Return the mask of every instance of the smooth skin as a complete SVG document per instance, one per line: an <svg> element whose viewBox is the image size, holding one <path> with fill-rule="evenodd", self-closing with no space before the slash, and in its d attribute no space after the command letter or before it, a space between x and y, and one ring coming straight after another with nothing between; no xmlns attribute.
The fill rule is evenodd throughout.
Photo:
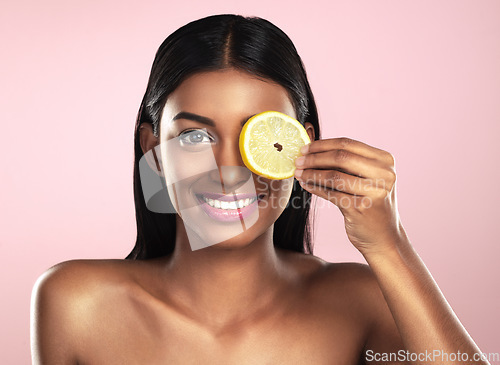
<svg viewBox="0 0 500 365"><path fill-rule="evenodd" d="M269 204L259 215L258 222L244 233L220 244L191 251L182 219L177 214L177 234L174 254L165 257L141 261L119 260L73 260L58 264L43 274L35 285L32 298L32 354L34 364L316 364L366 364L365 353L397 353L400 349L416 353L440 349L447 353L467 352L471 358L479 350L456 317L423 263L412 247L400 221L396 202L394 157L390 153L347 138L314 141L303 151L305 157L297 159L296 176L307 190L336 204L343 214L349 240L362 253L368 264L326 262L317 257L275 248L272 241L273 224L283 209ZM174 138L187 128L207 128L214 140L214 154L219 166L243 166L238 148L238 140L242 120L265 110L277 110L295 117L291 101L282 86L233 69L191 75L167 99L161 137ZM141 145L145 153L160 142L147 123L140 131ZM216 123L209 127L193 120L170 120L180 110L208 117ZM265 199L274 199L289 192L268 188ZM266 188L266 183L253 176L257 188ZM306 129L313 141L313 126L306 122ZM223 182L237 185L242 178L234 175L234 180ZM467 364L488 364L485 360Z"/></svg>

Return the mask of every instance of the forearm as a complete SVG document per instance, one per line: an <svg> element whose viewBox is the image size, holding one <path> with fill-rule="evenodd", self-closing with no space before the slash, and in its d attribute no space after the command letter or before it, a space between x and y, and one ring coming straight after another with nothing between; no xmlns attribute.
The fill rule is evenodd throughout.
<svg viewBox="0 0 500 365"><path fill-rule="evenodd" d="M403 237L391 245L393 249L377 252L363 253L365 258L375 275L396 323L407 351L418 354L437 351L448 354L468 353L468 359L467 364L490 364L486 361L473 361L475 353L481 353L479 349L460 322L445 298L421 259L413 248L403 230ZM461 362L454 361L442 362L440 357L439 364L457 364Z"/></svg>

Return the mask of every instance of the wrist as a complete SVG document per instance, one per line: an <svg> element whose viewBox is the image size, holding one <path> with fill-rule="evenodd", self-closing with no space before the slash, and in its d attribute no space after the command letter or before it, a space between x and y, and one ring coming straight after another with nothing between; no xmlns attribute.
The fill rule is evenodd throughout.
<svg viewBox="0 0 500 365"><path fill-rule="evenodd" d="M378 244L374 244L358 249L368 263L370 264L378 262L382 260L393 259L397 260L403 258L404 253L411 249L411 244L402 226L400 226L398 234L391 237Z"/></svg>

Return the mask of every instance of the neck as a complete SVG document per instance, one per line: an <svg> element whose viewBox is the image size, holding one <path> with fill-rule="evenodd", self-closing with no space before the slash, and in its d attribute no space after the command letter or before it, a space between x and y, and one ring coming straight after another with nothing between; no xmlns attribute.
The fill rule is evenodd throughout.
<svg viewBox="0 0 500 365"><path fill-rule="evenodd" d="M192 251L189 243L184 225L181 219L177 216L177 229L175 250L169 258L167 266L169 286L169 290L175 294L174 302L176 306L187 312L191 316L214 328L220 328L232 323L240 322L244 318L248 318L269 306L276 299L284 285L284 270L279 255L273 244L273 226L252 242L242 247L232 248L211 246L198 250Z"/></svg>

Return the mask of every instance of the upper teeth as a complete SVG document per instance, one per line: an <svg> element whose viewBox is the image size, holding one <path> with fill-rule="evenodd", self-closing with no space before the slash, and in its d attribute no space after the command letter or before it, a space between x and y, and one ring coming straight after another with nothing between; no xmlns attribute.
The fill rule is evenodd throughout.
<svg viewBox="0 0 500 365"><path fill-rule="evenodd" d="M232 209L243 208L253 203L257 198L252 198L242 199L235 201L223 201L215 199L210 199L203 196L203 200L208 204L213 207L220 209L227 209L225 210Z"/></svg>

